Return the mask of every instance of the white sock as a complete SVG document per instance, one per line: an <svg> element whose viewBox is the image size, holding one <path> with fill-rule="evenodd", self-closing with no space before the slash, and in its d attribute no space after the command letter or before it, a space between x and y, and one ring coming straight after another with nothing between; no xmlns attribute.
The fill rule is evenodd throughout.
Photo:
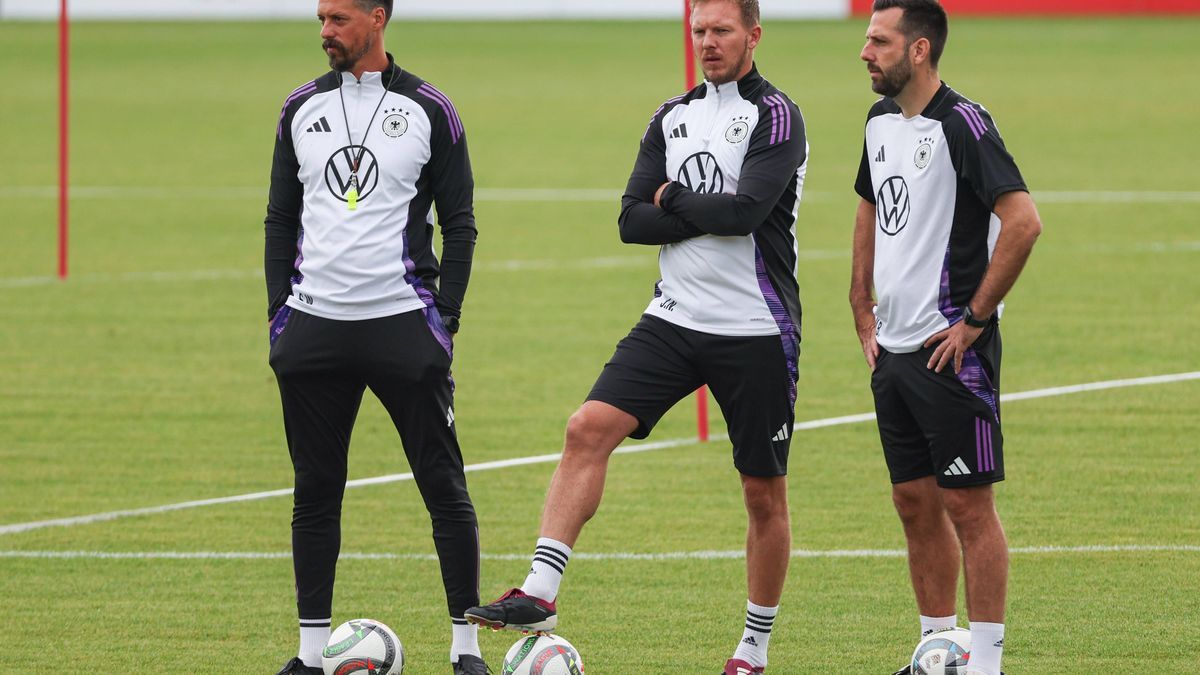
<svg viewBox="0 0 1200 675"><path fill-rule="evenodd" d="M762 607L748 601L745 629L741 640L732 658L745 661L755 667L765 668L767 664L767 652L770 635L779 607Z"/></svg>
<svg viewBox="0 0 1200 675"><path fill-rule="evenodd" d="M921 637L925 637L935 631L957 627L957 614L944 617L929 617L924 615L920 615L921 632Z"/></svg>
<svg viewBox="0 0 1200 675"><path fill-rule="evenodd" d="M971 634L971 646L969 664L969 670L973 673L977 671L982 675L1000 675L1000 670L1004 639L1005 625L998 623L977 622L971 621L969 625Z"/></svg>
<svg viewBox="0 0 1200 675"><path fill-rule="evenodd" d="M322 653L329 639L331 632L331 618L324 619L300 619L300 644L298 656L306 666L322 668Z"/></svg>
<svg viewBox="0 0 1200 675"><path fill-rule="evenodd" d="M450 650L450 659L452 663L457 663L460 655L464 654L481 657L481 653L478 642L478 626L467 623L464 617L451 617L452 625L452 642Z"/></svg>
<svg viewBox="0 0 1200 675"><path fill-rule="evenodd" d="M563 574L572 551L571 547L553 539L543 537L538 539L529 574L521 588L523 593L551 602L557 597Z"/></svg>

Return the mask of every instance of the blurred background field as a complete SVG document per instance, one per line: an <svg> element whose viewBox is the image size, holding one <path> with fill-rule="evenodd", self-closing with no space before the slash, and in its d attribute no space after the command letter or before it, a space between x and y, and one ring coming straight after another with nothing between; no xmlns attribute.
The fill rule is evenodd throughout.
<svg viewBox="0 0 1200 675"><path fill-rule="evenodd" d="M274 379L267 366L261 232L273 135L282 98L326 68L315 23L80 23L73 27L72 261L69 281L55 281L56 33L51 23L0 23L0 456L0 673L271 673L293 652L295 635L286 496L22 531L14 525L288 488L291 478ZM407 23L398 15L387 36L397 61L452 96L466 125L477 185L478 260L456 346L457 424L468 464L558 452L564 422L647 302L657 275L655 249L621 245L615 227L619 196L650 113L682 88L678 25L665 22ZM1004 392L1197 371L1200 157L1197 19L954 19L942 77L990 109L1037 199L1046 229L1004 315ZM1191 672L1200 649L1200 381L1190 380L1010 402L1005 407L1009 480L997 491L1013 554L1006 670L1011 673ZM577 546L560 600L562 627L593 673L715 673L739 638L745 598L743 560L699 555L742 548L745 516L717 409L712 442L694 444L694 409L688 400L664 420L650 440L680 440L674 447L615 457L603 506ZM791 493L796 555L771 651L772 673L891 673L915 643L916 616L875 428L869 421L797 432L792 444ZM801 105L812 149L799 226L804 332L797 420L817 420L871 411L870 391L846 301L855 178L871 91L858 55L866 22L856 21L767 22L759 70ZM446 672L447 622L426 517L411 481L348 490L343 550L354 555L340 565L334 623L363 615L384 620L405 640L414 674ZM483 596L492 597L523 578L553 462L470 473L484 547ZM350 456L353 479L407 472L399 442L380 406L367 397ZM513 636L484 634L483 651L495 671Z"/></svg>

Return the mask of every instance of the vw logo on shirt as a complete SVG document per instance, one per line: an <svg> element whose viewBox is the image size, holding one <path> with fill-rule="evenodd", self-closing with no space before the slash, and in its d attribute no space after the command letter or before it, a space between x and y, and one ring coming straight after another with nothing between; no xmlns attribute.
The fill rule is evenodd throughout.
<svg viewBox="0 0 1200 675"><path fill-rule="evenodd" d="M707 152L700 152L689 157L681 165L677 177L677 181L696 193L707 194L721 193L723 189L723 176L718 165L715 156Z"/></svg>
<svg viewBox="0 0 1200 675"><path fill-rule="evenodd" d="M889 236L895 236L906 226L911 211L908 186L902 176L893 176L885 181L878 191L876 205L877 221L881 230Z"/></svg>
<svg viewBox="0 0 1200 675"><path fill-rule="evenodd" d="M327 186L333 196L344 202L348 201L347 194L351 188L353 161L362 153L358 174L358 201L364 201L378 185L379 177L379 169L376 158L370 150L361 145L350 145L338 150L328 159L325 170L325 178Z"/></svg>

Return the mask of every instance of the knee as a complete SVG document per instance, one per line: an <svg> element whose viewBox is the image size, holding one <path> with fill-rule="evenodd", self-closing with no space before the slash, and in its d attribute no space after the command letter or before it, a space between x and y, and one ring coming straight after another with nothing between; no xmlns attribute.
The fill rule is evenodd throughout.
<svg viewBox="0 0 1200 675"><path fill-rule="evenodd" d="M782 520L786 522L789 516L786 489L786 485L781 477L777 479L762 479L746 480L743 485L745 506L750 519L754 521L763 522Z"/></svg>
<svg viewBox="0 0 1200 675"><path fill-rule="evenodd" d="M572 414L567 423L565 436L564 455L570 455L574 457L586 457L607 456L611 450L607 445L606 439L611 434L603 418L585 405Z"/></svg>
<svg viewBox="0 0 1200 675"><path fill-rule="evenodd" d="M961 531L980 531L982 525L996 518L996 514L991 495L990 488L963 488L943 490L942 500L947 514L956 528Z"/></svg>
<svg viewBox="0 0 1200 675"><path fill-rule="evenodd" d="M336 480L310 474L297 473L293 489L294 502L298 505L316 505L327 506L331 504L340 504L344 489L344 481L340 486Z"/></svg>
<svg viewBox="0 0 1200 675"><path fill-rule="evenodd" d="M893 487L892 498L893 504L900 519L905 525L919 524L928 520L937 515L940 506L935 498L936 494L932 495L914 486L906 484L898 484Z"/></svg>

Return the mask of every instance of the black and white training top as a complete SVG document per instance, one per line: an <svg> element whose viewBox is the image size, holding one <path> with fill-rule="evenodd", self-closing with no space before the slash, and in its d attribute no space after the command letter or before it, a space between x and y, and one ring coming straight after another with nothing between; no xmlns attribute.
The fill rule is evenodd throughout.
<svg viewBox="0 0 1200 675"><path fill-rule="evenodd" d="M660 278L646 313L692 330L726 336L799 335L801 312L797 275L796 219L807 165L808 148L803 119L798 107L754 70L739 81L718 85L707 82L684 94L666 101L654 115L641 141L640 151L624 196L619 223L623 242L660 245ZM661 199L662 209L652 205L656 189L671 180Z"/></svg>
<svg viewBox="0 0 1200 675"><path fill-rule="evenodd" d="M285 101L278 123L267 213L265 265L270 317L285 304L328 319L365 320L436 306L441 314L458 317L468 283L476 233L473 211L473 180L462 122L450 100L433 86L396 66L389 54L389 67L383 72L364 72L360 80L351 74L332 71L296 89ZM433 208L442 233L441 263L433 251ZM361 152L356 201L352 199L351 165Z"/></svg>
<svg viewBox="0 0 1200 675"><path fill-rule="evenodd" d="M962 309L974 295L988 267L1001 224L992 208L1003 193L1027 188L988 111L943 84L922 113L906 120L894 100L883 97L872 106L866 124L864 149L855 189L859 195L876 206L876 231L874 241L874 286L878 303L876 309L878 345L896 354L916 351L931 336L962 319Z"/></svg>

